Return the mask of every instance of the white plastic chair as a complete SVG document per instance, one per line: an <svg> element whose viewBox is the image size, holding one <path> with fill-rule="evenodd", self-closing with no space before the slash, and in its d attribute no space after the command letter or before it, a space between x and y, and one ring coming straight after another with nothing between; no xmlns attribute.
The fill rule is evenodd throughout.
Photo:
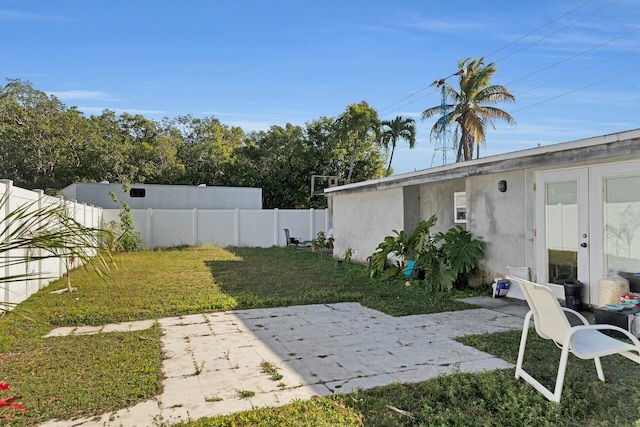
<svg viewBox="0 0 640 427"><path fill-rule="evenodd" d="M640 343L637 338L624 329L613 325L601 324L590 325L586 318L576 311L561 306L549 287L513 277L507 279L517 282L524 294L530 309L525 317L518 356L515 374L516 379L522 378L529 383L549 400L558 403L561 397L569 352L582 359L594 359L598 377L601 381L605 382L600 357L610 355L619 354L640 364ZM561 354L555 387L553 392L541 384L522 368L529 328L532 315L537 333L542 339L552 339L561 350ZM628 343L603 334L600 330L613 330L624 334L632 343ZM583 325L571 326L564 312L570 312L582 321Z"/></svg>

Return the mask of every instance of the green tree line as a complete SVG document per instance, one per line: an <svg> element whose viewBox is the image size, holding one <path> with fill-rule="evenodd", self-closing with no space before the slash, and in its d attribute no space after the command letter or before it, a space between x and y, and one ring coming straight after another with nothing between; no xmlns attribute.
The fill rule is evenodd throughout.
<svg viewBox="0 0 640 427"><path fill-rule="evenodd" d="M264 208L320 208L326 206L326 198L310 195L311 175L337 176L339 183L364 181L392 173L391 168L386 168L389 140L381 137L384 127L376 111L365 102L348 106L343 114L336 118L321 117L302 126L272 126L266 131L244 132L240 127L227 126L214 117L199 118L188 115L156 121L141 116L105 110L100 114L87 117L75 107L68 107L55 97L34 88L31 83L9 78L5 87L0 86L0 178L12 179L15 185L30 189L39 188L52 195L73 182L111 182L262 187Z"/></svg>

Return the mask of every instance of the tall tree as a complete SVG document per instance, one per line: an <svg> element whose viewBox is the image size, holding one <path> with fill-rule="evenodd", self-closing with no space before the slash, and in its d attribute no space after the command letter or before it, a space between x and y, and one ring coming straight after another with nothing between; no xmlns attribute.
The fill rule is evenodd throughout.
<svg viewBox="0 0 640 427"><path fill-rule="evenodd" d="M360 102L361 103L349 105L346 110L337 120L340 131L340 137L348 142L350 146L350 162L347 176L346 183L352 183L354 170L357 161L361 160L367 156L367 152L374 146L377 140L377 136L380 126L380 121L376 110L372 108L364 101Z"/></svg>
<svg viewBox="0 0 640 427"><path fill-rule="evenodd" d="M10 79L4 88L0 87L0 158L2 162L0 173L4 177L12 178L17 185L48 190L60 187L59 169L68 155L69 141L75 138L67 125L78 118L79 112L72 111L65 115L66 107L56 98L33 88L30 83Z"/></svg>
<svg viewBox="0 0 640 427"><path fill-rule="evenodd" d="M485 132L487 122L495 129L493 119L503 120L510 124L514 125L515 121L511 115L501 109L491 106L499 102L515 102L515 97L506 87L499 85L490 85L491 80L497 69L494 63L484 64L484 57L478 59L474 58L468 58L458 62L460 80L459 85L459 92L447 82L442 80L434 82L432 86L444 85L446 96L454 102L449 105L446 120L437 120L432 129L432 134L440 131L444 123L456 122L461 134L458 146L457 161L473 159L473 151L474 143L478 145L478 154L479 158L479 145L485 143ZM441 105L426 109L422 114L422 119L434 116L441 112Z"/></svg>
<svg viewBox="0 0 640 427"><path fill-rule="evenodd" d="M224 125L216 118L195 118L190 115L179 117L171 122L165 122L165 126L172 126L182 134L183 143L178 151L178 156L185 168L185 174L183 181L195 185L201 184L214 185L229 185L234 178L228 174L228 169L234 160L235 152L242 144L244 133L241 128Z"/></svg>
<svg viewBox="0 0 640 427"><path fill-rule="evenodd" d="M247 135L244 144L236 153L237 159L233 167L234 185L257 187L262 188L263 204L264 208L300 208L309 206L309 180L310 176L308 166L312 157L305 137L303 128L287 123L285 127L273 126L267 131L253 132Z"/></svg>
<svg viewBox="0 0 640 427"><path fill-rule="evenodd" d="M391 148L387 172L388 176L390 172L394 152L398 139L405 139L409 144L409 148L412 149L415 147L415 139L416 135L415 120L412 118L404 118L398 115L395 119L382 121L381 140L384 147L388 150L391 144Z"/></svg>

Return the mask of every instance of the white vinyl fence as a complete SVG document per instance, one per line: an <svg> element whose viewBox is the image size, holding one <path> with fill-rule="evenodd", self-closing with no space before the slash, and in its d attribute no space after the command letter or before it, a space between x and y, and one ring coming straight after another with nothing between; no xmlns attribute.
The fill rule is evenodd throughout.
<svg viewBox="0 0 640 427"><path fill-rule="evenodd" d="M233 246L258 247L286 246L284 228L289 228L291 236L303 240L312 240L319 231L330 232L332 227L329 209L290 210L286 209L260 210L149 209L131 210L136 229L140 234L145 248L209 244L221 247ZM26 248L0 253L0 278L27 274L31 275L32 279L0 283L0 311L23 301L52 281L63 276L66 271L64 259L53 258L28 262L29 255ZM88 227L97 228L112 220L119 222L119 210L95 207L74 201L67 201L46 195L40 190L32 191L13 186L12 181L0 179L0 196L6 199L0 210L0 232L5 229L5 217L18 207L31 203L35 209L58 203L66 203L70 212L77 221ZM26 262L9 266L9 260L23 257ZM8 236L2 235L3 241Z"/></svg>
<svg viewBox="0 0 640 427"><path fill-rule="evenodd" d="M0 310L23 301L53 280L61 277L66 272L64 259L58 258L51 258L29 262L27 249L18 249L0 253L0 277L5 278L17 275L30 274L32 279L4 283L0 283ZM48 196L40 190L32 191L13 186L12 180L0 179L0 197L5 201L0 210L0 232L6 229L5 219L12 211L26 204L32 204L33 210L60 203L66 203L70 214L79 222L88 227L99 227L101 221L102 209L72 201L65 201L59 198ZM9 265L9 261L18 258L25 258L25 263ZM7 237L6 233L0 237L4 243Z"/></svg>
<svg viewBox="0 0 640 427"><path fill-rule="evenodd" d="M289 228L291 236L303 240L310 240L316 237L318 231L329 232L331 228L331 217L328 209L291 210L285 209L255 210L157 209L132 209L131 212L136 230L140 233L144 248L167 247L190 245L212 244L221 247L235 246L256 247L286 246L284 228ZM119 209L103 209L104 222L118 221Z"/></svg>

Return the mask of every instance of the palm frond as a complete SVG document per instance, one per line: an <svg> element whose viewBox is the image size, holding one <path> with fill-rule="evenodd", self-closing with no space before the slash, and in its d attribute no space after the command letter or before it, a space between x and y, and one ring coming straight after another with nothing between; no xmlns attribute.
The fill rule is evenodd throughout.
<svg viewBox="0 0 640 427"><path fill-rule="evenodd" d="M110 231L98 228L86 227L71 215L65 203L61 200L39 208L37 200L22 205L10 211L0 222L0 252L3 256L5 267L53 258L65 258L77 261L86 267L91 266L100 275L108 274L110 268L113 264L110 253L104 250L102 243ZM0 276L0 283L14 282L23 279L41 278L29 273ZM0 200L0 211L3 211L9 199L9 194L4 194Z"/></svg>

